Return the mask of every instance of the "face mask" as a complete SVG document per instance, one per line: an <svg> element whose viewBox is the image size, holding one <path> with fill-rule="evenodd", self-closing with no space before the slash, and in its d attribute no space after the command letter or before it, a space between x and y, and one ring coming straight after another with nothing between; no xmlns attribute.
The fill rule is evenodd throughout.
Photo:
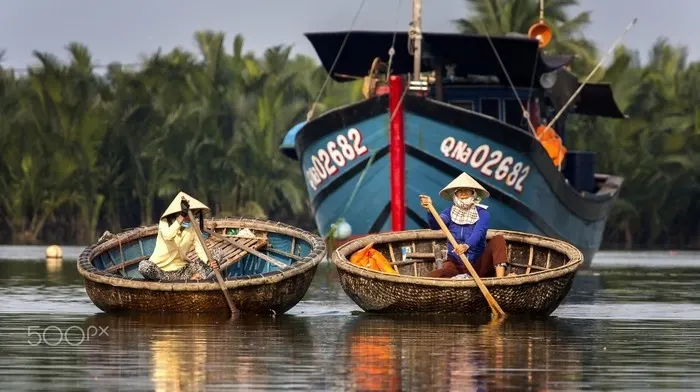
<svg viewBox="0 0 700 392"><path fill-rule="evenodd" d="M453 197L453 204L459 208L467 209L476 203L476 200L474 196L471 196L467 198L463 199L461 199L455 194Z"/></svg>
<svg viewBox="0 0 700 392"><path fill-rule="evenodd" d="M184 228L188 228L191 227L192 223L193 222L187 222L183 221L181 224Z"/></svg>

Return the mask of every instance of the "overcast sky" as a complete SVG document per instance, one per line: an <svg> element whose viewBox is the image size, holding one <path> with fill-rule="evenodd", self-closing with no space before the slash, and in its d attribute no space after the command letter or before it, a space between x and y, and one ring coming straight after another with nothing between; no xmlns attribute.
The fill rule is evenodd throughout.
<svg viewBox="0 0 700 392"><path fill-rule="evenodd" d="M126 63L138 62L141 54L152 53L160 46L167 51L175 47L194 48L193 32L208 29L226 32L227 48L231 47L232 38L237 32L245 36L245 49L259 51L269 46L283 43L295 45L295 51L314 55L312 48L304 36L303 32L347 30L362 0L194 0L0 0L0 49L6 49L3 67L25 67L33 62L32 50L49 51L65 59L65 45L72 40L87 44L97 64L104 64L114 60ZM636 15L639 19L636 26L627 34L624 44L640 51L643 60L654 41L660 36L667 36L673 44L688 46L691 61L700 58L700 22L700 0L580 0L581 10L592 10L592 26L586 33L601 47L601 57ZM402 0L399 8L397 0L367 0L354 29L360 29L405 31L411 15L411 0ZM423 0L423 30L438 32L455 31L450 20L468 15L465 0Z"/></svg>

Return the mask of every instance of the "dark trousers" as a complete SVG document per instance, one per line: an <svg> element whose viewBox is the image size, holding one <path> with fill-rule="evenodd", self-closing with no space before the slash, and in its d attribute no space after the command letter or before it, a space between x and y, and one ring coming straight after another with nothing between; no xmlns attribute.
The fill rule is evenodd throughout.
<svg viewBox="0 0 700 392"><path fill-rule="evenodd" d="M496 235L489 240L483 253L476 261L473 265L476 272L480 277L490 277L495 276L495 265L507 262L507 250L505 238L501 235ZM459 274L469 273L467 267L463 265L461 258L457 261L448 258L443 264L442 268L431 271L427 276L435 278L450 278Z"/></svg>

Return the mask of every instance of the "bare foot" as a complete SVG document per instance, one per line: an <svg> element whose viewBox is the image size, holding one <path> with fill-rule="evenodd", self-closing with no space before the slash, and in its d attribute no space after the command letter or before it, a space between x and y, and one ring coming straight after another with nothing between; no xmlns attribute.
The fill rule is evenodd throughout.
<svg viewBox="0 0 700 392"><path fill-rule="evenodd" d="M192 275L191 279L196 280L200 280L201 278L200 274L199 273L195 273L197 274Z"/></svg>

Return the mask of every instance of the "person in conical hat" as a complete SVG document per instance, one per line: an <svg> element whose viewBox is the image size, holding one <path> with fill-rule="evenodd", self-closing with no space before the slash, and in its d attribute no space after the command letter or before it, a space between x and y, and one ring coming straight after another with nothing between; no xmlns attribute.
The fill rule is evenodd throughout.
<svg viewBox="0 0 700 392"><path fill-rule="evenodd" d="M211 211L207 206L184 192L179 192L162 215L159 223L156 244L153 252L150 258L139 263L139 271L144 278L151 280L173 280L204 279L217 264L217 260L209 260L200 242L189 218L188 211L199 212L201 226L203 226L203 213ZM194 249L199 259L192 262L185 256ZM220 253L214 250L212 256L220 258Z"/></svg>
<svg viewBox="0 0 700 392"><path fill-rule="evenodd" d="M504 275L507 258L505 238L501 235L494 236L487 242L486 236L490 223L490 215L485 205L479 203L490 196L489 192L473 178L466 173L462 173L440 191L439 195L444 199L451 201L453 205L443 210L439 215L459 246L455 249L449 241L447 243L448 257L443 264L443 268L431 271L428 276L440 278L451 278L458 275L468 277L468 269L463 263L459 255L464 254L480 277L486 277L493 276L500 277ZM434 230L440 230L439 224L429 211L426 217L430 228ZM430 197L421 194L420 201L422 206L427 209L432 203Z"/></svg>

